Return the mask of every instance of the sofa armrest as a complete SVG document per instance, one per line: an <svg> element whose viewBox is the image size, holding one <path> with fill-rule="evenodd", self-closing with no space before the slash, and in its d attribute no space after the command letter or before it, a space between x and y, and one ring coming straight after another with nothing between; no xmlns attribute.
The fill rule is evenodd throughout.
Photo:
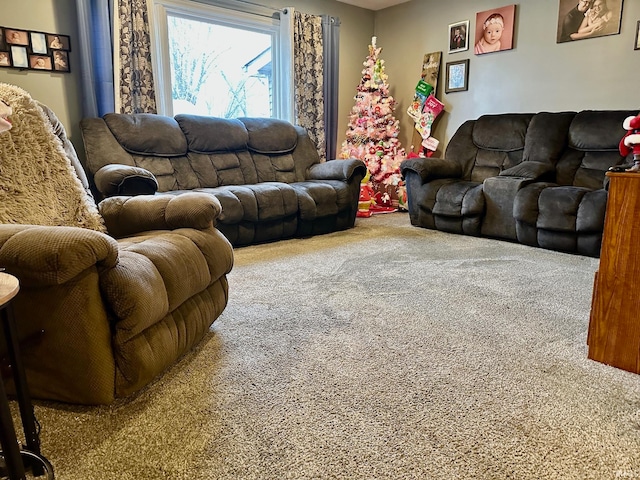
<svg viewBox="0 0 640 480"><path fill-rule="evenodd" d="M22 225L0 224L0 266L20 279L21 283L27 286L46 286L63 284L94 265L101 271L114 267L118 261L118 246L116 241L108 235L93 230L75 227Z"/></svg>
<svg viewBox="0 0 640 480"><path fill-rule="evenodd" d="M156 178L152 173L145 169L138 167L116 164L110 164L104 166L97 171L94 176L94 182L99 192L105 197L109 197L119 195L127 195L131 196L140 195L152 195L158 190L158 184Z"/></svg>
<svg viewBox="0 0 640 480"><path fill-rule="evenodd" d="M308 180L341 180L349 182L355 175L362 175L363 178L366 173L366 166L360 159L346 159L344 160L330 160L326 162L315 164L310 167L308 173Z"/></svg>
<svg viewBox="0 0 640 480"><path fill-rule="evenodd" d="M100 202L98 207L110 235L119 238L151 230L171 230L182 228L206 229L212 226L222 210L219 200L212 195L199 192L189 192L176 195L136 196L132 197L120 196L107 198Z"/></svg>
<svg viewBox="0 0 640 480"><path fill-rule="evenodd" d="M555 168L552 164L534 161L525 161L518 164L499 173L499 176L516 177L520 177L532 180L539 180L551 173L555 172Z"/></svg>
<svg viewBox="0 0 640 480"><path fill-rule="evenodd" d="M461 178L463 173L461 165L454 161L436 158L413 158L402 161L400 168L403 177L405 177L407 172L413 172L419 175L423 182L438 178Z"/></svg>

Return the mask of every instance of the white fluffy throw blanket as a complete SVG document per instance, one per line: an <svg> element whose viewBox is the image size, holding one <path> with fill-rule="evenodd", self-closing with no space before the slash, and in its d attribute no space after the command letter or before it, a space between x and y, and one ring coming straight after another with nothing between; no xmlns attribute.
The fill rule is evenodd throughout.
<svg viewBox="0 0 640 480"><path fill-rule="evenodd" d="M25 91L13 85L0 83L0 98L10 105L13 111L11 115L12 129L0 134L0 223L11 224L27 224L53 226L73 226L105 231L105 227L94 203L85 190L63 148L62 143L56 135L48 118L32 97Z"/></svg>

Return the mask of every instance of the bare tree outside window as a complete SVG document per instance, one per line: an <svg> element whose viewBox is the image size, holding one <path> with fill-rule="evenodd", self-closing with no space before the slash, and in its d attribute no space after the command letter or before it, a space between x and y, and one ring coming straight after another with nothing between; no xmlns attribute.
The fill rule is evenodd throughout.
<svg viewBox="0 0 640 480"><path fill-rule="evenodd" d="M230 27L203 21L187 19L177 16L168 16L168 28L173 107L174 113L188 113L233 118L240 116L272 116L272 84L271 35L235 27Z"/></svg>

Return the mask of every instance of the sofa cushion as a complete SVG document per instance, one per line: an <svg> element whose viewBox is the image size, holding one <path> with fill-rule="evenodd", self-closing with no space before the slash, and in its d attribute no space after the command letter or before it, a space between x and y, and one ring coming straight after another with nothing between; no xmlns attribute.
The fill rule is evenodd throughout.
<svg viewBox="0 0 640 480"><path fill-rule="evenodd" d="M532 116L531 114L500 114L498 115L484 115L478 118L473 128L473 142L479 148L489 150L507 151L524 150L527 129Z"/></svg>
<svg viewBox="0 0 640 480"><path fill-rule="evenodd" d="M335 215L349 206L348 185L343 182L335 181L309 182L298 182L291 184L298 196L299 211L299 215L302 220L313 220L317 218Z"/></svg>
<svg viewBox="0 0 640 480"><path fill-rule="evenodd" d="M576 115L575 112L559 112L555 113L543 112L534 115L531 119L526 134L523 158L528 161L535 161L555 165L566 149L567 145L567 132L571 123Z"/></svg>
<svg viewBox="0 0 640 480"><path fill-rule="evenodd" d="M228 119L212 117L180 114L174 117L187 139L189 150L193 152L200 153L227 152L241 150L247 150L247 144L249 139L249 135L243 123L236 119Z"/></svg>
<svg viewBox="0 0 640 480"><path fill-rule="evenodd" d="M298 200L296 192L291 185L278 182L267 182L251 185L236 185L222 186L215 188L196 189L213 195L219 200L222 207L222 212L218 219L221 223L230 224L244 222L262 222L282 219L297 213L298 209Z"/></svg>
<svg viewBox="0 0 640 480"><path fill-rule="evenodd" d="M279 154L291 152L295 149L297 143L298 135L294 126L288 122L282 120L271 118L253 118L243 117L238 119L245 125L249 135L248 145L251 150L258 153L271 154Z"/></svg>
<svg viewBox="0 0 640 480"><path fill-rule="evenodd" d="M576 114L570 126L568 142L570 147L582 151L606 151L617 150L620 140L626 133L622 126L623 121L630 113L627 111L598 111L586 110Z"/></svg>
<svg viewBox="0 0 640 480"><path fill-rule="evenodd" d="M458 182L443 185L437 192L435 205L433 207L432 211L434 215L438 215L455 217L479 215L484 211L484 197L481 192L482 184L471 182Z"/></svg>
<svg viewBox="0 0 640 480"><path fill-rule="evenodd" d="M152 114L121 114L107 113L103 118L113 135L127 152L142 155L152 155L161 157L182 156L187 153L187 142L175 119L164 116Z"/></svg>
<svg viewBox="0 0 640 480"><path fill-rule="evenodd" d="M539 213L536 226L540 229L560 231L576 231L576 226L578 210L580 204L585 194L590 191L585 188L566 186L560 186L543 189L541 192L538 201L539 209Z"/></svg>

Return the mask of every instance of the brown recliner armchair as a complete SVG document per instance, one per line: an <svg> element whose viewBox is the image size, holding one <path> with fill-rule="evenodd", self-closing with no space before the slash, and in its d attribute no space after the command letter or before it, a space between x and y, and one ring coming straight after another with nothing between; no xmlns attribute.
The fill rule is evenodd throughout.
<svg viewBox="0 0 640 480"><path fill-rule="evenodd" d="M232 269L233 253L231 245L213 225L221 210L219 202L209 195L196 193L173 197L138 196L109 198L96 207L79 161L62 125L50 110L34 101L26 92L12 85L0 84L0 98L12 106L13 129L0 135L0 155L4 175L0 175L0 265L20 280L20 292L12 303L16 317L29 387L33 397L82 404L106 404L135 392L150 382L200 341L226 306L228 298L227 273Z"/></svg>

